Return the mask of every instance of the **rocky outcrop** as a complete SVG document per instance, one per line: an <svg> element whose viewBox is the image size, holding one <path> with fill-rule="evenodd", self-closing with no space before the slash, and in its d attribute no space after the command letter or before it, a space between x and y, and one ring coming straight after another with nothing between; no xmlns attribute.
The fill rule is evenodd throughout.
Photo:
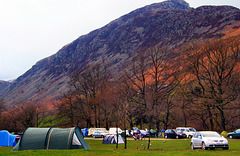
<svg viewBox="0 0 240 156"><path fill-rule="evenodd" d="M0 94L1 92L2 91L6 88L10 86L11 83L7 81L0 81Z"/></svg>

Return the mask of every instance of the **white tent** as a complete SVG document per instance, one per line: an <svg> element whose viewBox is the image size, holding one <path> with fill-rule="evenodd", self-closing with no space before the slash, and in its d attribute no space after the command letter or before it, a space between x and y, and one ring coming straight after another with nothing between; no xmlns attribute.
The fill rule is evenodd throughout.
<svg viewBox="0 0 240 156"><path fill-rule="evenodd" d="M118 139L116 134L114 135L109 135L105 136L105 138L103 140L102 144L117 144L117 138L118 140L118 144L124 144L125 143L124 138L120 135L118 135Z"/></svg>
<svg viewBox="0 0 240 156"><path fill-rule="evenodd" d="M82 145L77 137L75 133L74 132L72 143L72 145Z"/></svg>

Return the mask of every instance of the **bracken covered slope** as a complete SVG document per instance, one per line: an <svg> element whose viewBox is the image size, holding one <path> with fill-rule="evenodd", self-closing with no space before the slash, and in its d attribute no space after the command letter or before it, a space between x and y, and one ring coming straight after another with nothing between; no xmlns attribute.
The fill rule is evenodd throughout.
<svg viewBox="0 0 240 156"><path fill-rule="evenodd" d="M188 3L182 0L170 0L163 2L150 5L136 10L115 20L103 27L93 31L86 35L80 37L71 43L65 46L54 55L39 61L29 70L10 85L0 91L0 96L4 98L8 104L16 103L27 100L40 101L48 102L58 97L68 90L67 84L69 80L69 75L80 68L82 68L88 64L95 63L103 59L107 62L113 74L124 69L133 55L156 44L167 45L175 48L193 39L203 39L205 40L226 35L229 32L233 33L239 31L240 21L240 10L230 6L204 6L194 9L189 7Z"/></svg>

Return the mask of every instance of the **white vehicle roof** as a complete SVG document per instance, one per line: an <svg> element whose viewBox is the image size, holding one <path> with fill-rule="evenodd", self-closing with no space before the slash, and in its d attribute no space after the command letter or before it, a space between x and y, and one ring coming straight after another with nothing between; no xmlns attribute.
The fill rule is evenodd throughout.
<svg viewBox="0 0 240 156"><path fill-rule="evenodd" d="M198 131L201 133L218 133L215 131Z"/></svg>
<svg viewBox="0 0 240 156"><path fill-rule="evenodd" d="M182 128L184 129L189 128L187 129L192 128L194 127L192 127L178 127L175 129Z"/></svg>

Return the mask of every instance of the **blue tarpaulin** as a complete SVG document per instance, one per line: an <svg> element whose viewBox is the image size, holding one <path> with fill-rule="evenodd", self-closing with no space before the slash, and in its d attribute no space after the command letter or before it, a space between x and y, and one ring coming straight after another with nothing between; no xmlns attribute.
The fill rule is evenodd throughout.
<svg viewBox="0 0 240 156"><path fill-rule="evenodd" d="M88 135L88 128L81 129L82 132L84 137L87 137Z"/></svg>
<svg viewBox="0 0 240 156"><path fill-rule="evenodd" d="M17 144L16 137L18 135L13 135L8 132L9 131L3 130L1 131L0 132L0 146L15 146Z"/></svg>

